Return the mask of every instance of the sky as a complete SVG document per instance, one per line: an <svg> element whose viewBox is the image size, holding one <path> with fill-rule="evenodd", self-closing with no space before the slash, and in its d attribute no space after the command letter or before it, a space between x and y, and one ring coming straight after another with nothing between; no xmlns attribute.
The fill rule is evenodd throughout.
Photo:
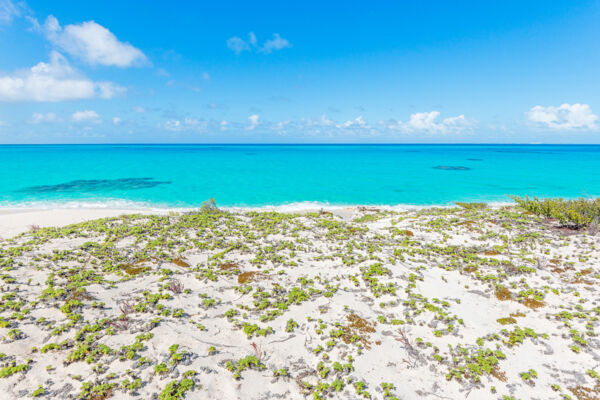
<svg viewBox="0 0 600 400"><path fill-rule="evenodd" d="M594 1L350 1L213 1L132 1L0 0L0 144L64 143L600 143L600 1Z"/></svg>

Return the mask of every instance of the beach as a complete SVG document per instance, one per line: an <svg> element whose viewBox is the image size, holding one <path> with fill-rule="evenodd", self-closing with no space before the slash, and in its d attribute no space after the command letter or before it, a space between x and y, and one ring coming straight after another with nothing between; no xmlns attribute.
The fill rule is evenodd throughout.
<svg viewBox="0 0 600 400"><path fill-rule="evenodd" d="M93 400L600 400L600 91L598 86L599 2L457 2L162 2L84 1L0 0L0 91L0 400L26 399Z"/></svg>
<svg viewBox="0 0 600 400"><path fill-rule="evenodd" d="M207 205L203 210L68 209L52 210L5 210L0 213L0 264L3 280L0 307L0 390L11 399L42 395L51 398L185 398L262 399L270 398L474 399L563 398L592 399L600 396L598 324L600 235L592 228L572 230L552 220L541 218L514 206L466 205L459 207L426 207L398 210L366 206L309 209L300 211L219 209Z"/></svg>

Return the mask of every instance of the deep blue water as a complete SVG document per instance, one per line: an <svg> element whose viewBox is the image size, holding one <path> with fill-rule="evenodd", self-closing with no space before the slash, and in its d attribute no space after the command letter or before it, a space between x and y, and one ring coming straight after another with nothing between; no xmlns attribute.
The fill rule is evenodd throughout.
<svg viewBox="0 0 600 400"><path fill-rule="evenodd" d="M600 145L5 145L0 147L0 207L98 205L123 206L194 207L213 196L219 206L253 206L280 205L303 202L316 202L334 205L365 204L390 205L406 204L419 205L448 204L457 201L510 201L506 194L571 197L600 195Z"/></svg>

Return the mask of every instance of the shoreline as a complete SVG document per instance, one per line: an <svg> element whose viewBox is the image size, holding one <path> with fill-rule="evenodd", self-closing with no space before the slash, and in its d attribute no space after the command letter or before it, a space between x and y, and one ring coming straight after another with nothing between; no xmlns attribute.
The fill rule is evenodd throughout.
<svg viewBox="0 0 600 400"><path fill-rule="evenodd" d="M333 204L328 202L312 201L295 201L287 203L256 205L224 205L217 203L219 209L235 211L253 211L265 209L286 211L325 209L337 209L353 207L370 207L395 210L403 210L445 207L454 207L459 203L483 203L491 207L500 206L515 205L513 201L496 201L472 200L459 200L440 203L417 204L413 203L396 203L392 204L380 203L351 203ZM106 209L156 211L174 211L183 212L196 210L201 208L202 204L195 206L180 206L157 203L150 203L116 199L109 199L105 201L56 201L48 202L42 201L15 203L0 203L0 215L4 212L18 212L22 210L49 210L72 209ZM564 197L568 199L578 197Z"/></svg>

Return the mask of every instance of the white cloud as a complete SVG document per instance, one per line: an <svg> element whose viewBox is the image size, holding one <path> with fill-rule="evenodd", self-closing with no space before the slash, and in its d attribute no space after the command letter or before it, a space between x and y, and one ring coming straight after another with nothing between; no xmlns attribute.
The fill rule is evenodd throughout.
<svg viewBox="0 0 600 400"><path fill-rule="evenodd" d="M80 58L91 65L97 65L126 67L143 65L148 61L143 52L130 44L119 41L115 35L106 28L93 21L89 21L78 24L74 24L68 25L62 28L57 19L51 15L46 20L44 26L44 30L47 37L53 44L61 48L66 52L72 55Z"/></svg>
<svg viewBox="0 0 600 400"><path fill-rule="evenodd" d="M391 124L387 127L396 130L400 130L409 133L417 132L438 133L442 134L451 133L459 133L471 129L474 125L474 121L467 120L467 118L463 115L446 118L438 122L439 111L433 111L429 112L423 112L412 114L408 122L397 121Z"/></svg>
<svg viewBox="0 0 600 400"><path fill-rule="evenodd" d="M108 99L126 90L110 82L94 82L87 78L71 67L65 58L57 52L53 51L50 55L50 63L41 62L27 70L19 71L11 75L0 76L0 101L12 102L21 101L54 102L59 101L85 99L97 97Z"/></svg>
<svg viewBox="0 0 600 400"><path fill-rule="evenodd" d="M244 51L250 50L250 47L248 43L242 39L238 37L232 37L227 40L227 47L235 53L235 54L239 54Z"/></svg>
<svg viewBox="0 0 600 400"><path fill-rule="evenodd" d="M553 130L590 130L598 128L597 124L598 116L593 113L589 105L576 103L572 104L565 103L558 107L554 106L545 107L540 105L532 107L526 114L529 120L536 125Z"/></svg>
<svg viewBox="0 0 600 400"><path fill-rule="evenodd" d="M207 81L210 80L210 74L207 72L203 72L202 74L202 78Z"/></svg>
<svg viewBox="0 0 600 400"><path fill-rule="evenodd" d="M225 131L227 129L228 123L227 121L223 120L222 120L219 125L220 125L220 129L221 131Z"/></svg>
<svg viewBox="0 0 600 400"><path fill-rule="evenodd" d="M184 121L185 124L189 126L195 126L199 124L199 121L197 119L189 118L185 118Z"/></svg>
<svg viewBox="0 0 600 400"><path fill-rule="evenodd" d="M252 130L256 128L259 124L259 115L255 114L251 115L248 118L250 124L247 128L247 130Z"/></svg>
<svg viewBox="0 0 600 400"><path fill-rule="evenodd" d="M98 89L98 97L105 99L109 99L125 93L127 89L116 84L111 82L98 82L96 85Z"/></svg>
<svg viewBox="0 0 600 400"><path fill-rule="evenodd" d="M134 111L138 113L143 113L145 112L145 108L141 106L136 106L132 108L133 110Z"/></svg>
<svg viewBox="0 0 600 400"><path fill-rule="evenodd" d="M283 38L277 33L273 33L273 38L268 40L261 46L258 45L258 41L256 36L253 32L249 32L247 41L238 37L232 37L227 40L227 45L230 50L237 54L239 54L244 51L248 51L255 50L262 53L268 54L274 51L281 50L285 48L292 47L292 45L287 39Z"/></svg>
<svg viewBox="0 0 600 400"><path fill-rule="evenodd" d="M100 117L96 111L90 110L86 110L82 111L79 111L75 112L71 115L71 119L73 122L84 123L101 123L101 121Z"/></svg>
<svg viewBox="0 0 600 400"><path fill-rule="evenodd" d="M203 123L196 119L190 118L184 118L183 121L179 120L168 120L164 125L164 129L175 132L195 130L200 131L206 128L207 124Z"/></svg>
<svg viewBox="0 0 600 400"><path fill-rule="evenodd" d="M44 113L40 113L34 112L36 113L33 113L29 121L28 122L32 124L48 123L52 123L61 122L64 121L54 113L51 112L43 114Z"/></svg>
<svg viewBox="0 0 600 400"><path fill-rule="evenodd" d="M288 126L292 126L292 121L287 120L285 121L281 121L274 125L272 128L274 131L280 134L285 133L287 132Z"/></svg>
<svg viewBox="0 0 600 400"><path fill-rule="evenodd" d="M113 117L112 120L113 125L120 125L122 121L123 120L119 117Z"/></svg>
<svg viewBox="0 0 600 400"><path fill-rule="evenodd" d="M321 126L325 127L327 126L331 126L335 123L334 122L326 117L327 116L323 114L320 118L316 119L310 118L306 120L305 125L307 127L317 127Z"/></svg>
<svg viewBox="0 0 600 400"><path fill-rule="evenodd" d="M320 121L321 125L328 126L329 126L333 125L333 121L328 119L326 116L326 115L323 114L320 119Z"/></svg>
<svg viewBox="0 0 600 400"><path fill-rule="evenodd" d="M19 17L21 14L21 7L10 0L0 0L0 25L7 25L11 23L15 17Z"/></svg>
<svg viewBox="0 0 600 400"><path fill-rule="evenodd" d="M350 120L336 126L339 128L359 128L366 127L366 123L361 115L353 120Z"/></svg>
<svg viewBox="0 0 600 400"><path fill-rule="evenodd" d="M292 46L290 42L286 39L280 37L278 33L273 34L273 39L267 40L261 49L261 51L268 54L268 53L290 47Z"/></svg>
<svg viewBox="0 0 600 400"><path fill-rule="evenodd" d="M250 45L255 46L257 45L257 38L253 31L248 34L248 41Z"/></svg>
<svg viewBox="0 0 600 400"><path fill-rule="evenodd" d="M166 130L173 131L179 131L183 129L183 127L180 121L178 120L169 120L171 121L167 121L164 126Z"/></svg>
<svg viewBox="0 0 600 400"><path fill-rule="evenodd" d="M423 131L437 131L441 129L441 127L435 121L441 112L435 111L430 112L424 112L412 114L407 124L407 127L412 130Z"/></svg>

